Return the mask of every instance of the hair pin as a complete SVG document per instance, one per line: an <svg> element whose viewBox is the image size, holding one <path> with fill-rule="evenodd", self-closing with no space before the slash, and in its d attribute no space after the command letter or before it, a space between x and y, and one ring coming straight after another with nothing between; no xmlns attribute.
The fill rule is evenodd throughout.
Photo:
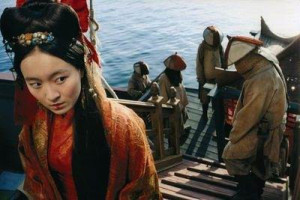
<svg viewBox="0 0 300 200"><path fill-rule="evenodd" d="M16 37L17 41L17 43L25 47L34 45L47 44L54 40L54 37L50 31L50 33L46 32L37 32L33 33L25 33L20 35Z"/></svg>

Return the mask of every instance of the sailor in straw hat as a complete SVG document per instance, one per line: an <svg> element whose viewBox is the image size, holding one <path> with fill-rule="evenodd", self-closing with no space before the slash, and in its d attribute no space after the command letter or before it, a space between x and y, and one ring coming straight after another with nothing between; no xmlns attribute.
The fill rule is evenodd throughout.
<svg viewBox="0 0 300 200"><path fill-rule="evenodd" d="M262 193L265 182L272 174L272 166L276 166L279 161L279 152L285 126L284 116L287 109L286 84L276 58L266 49L262 47L262 42L258 40L246 37L237 36L230 38L225 53L225 61L228 66L234 64L238 73L244 77L245 81L238 101L233 120L232 130L230 131L229 141L224 150L223 157L227 169L230 175L234 175L239 183L240 189L239 193L233 199L259 199Z"/></svg>
<svg viewBox="0 0 300 200"><path fill-rule="evenodd" d="M204 40L199 46L198 48L196 62L196 68L197 80L199 83L199 98L202 104L203 116L202 114L204 120L207 121L208 119L207 115L208 107L211 98L207 96L208 93L203 87L205 83L216 83L216 76L215 67L221 67L223 62L223 49L221 43L223 39L223 35L221 31L217 27L213 26L209 26L204 30L203 35Z"/></svg>
<svg viewBox="0 0 300 200"><path fill-rule="evenodd" d="M159 80L160 94L163 98L164 96L163 103L165 103L169 100L171 93L171 86L173 86L176 90L176 98L180 100L180 107L182 114L182 120L183 124L185 123L188 118L188 116L185 108L187 107L188 101L186 91L182 81L182 76L181 71L182 71L186 68L186 64L182 57L177 54L177 51L176 53L168 57L164 62L165 68L164 72L160 75ZM186 138L181 137L181 144L183 144ZM183 134L183 135L187 136L187 134Z"/></svg>

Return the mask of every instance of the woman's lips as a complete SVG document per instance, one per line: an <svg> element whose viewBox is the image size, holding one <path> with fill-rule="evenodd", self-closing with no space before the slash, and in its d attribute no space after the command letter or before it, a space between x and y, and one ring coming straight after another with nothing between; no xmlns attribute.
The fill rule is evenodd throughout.
<svg viewBox="0 0 300 200"><path fill-rule="evenodd" d="M55 109L53 110L58 110L62 108L63 107L63 103L57 103L59 104L54 104L51 106Z"/></svg>

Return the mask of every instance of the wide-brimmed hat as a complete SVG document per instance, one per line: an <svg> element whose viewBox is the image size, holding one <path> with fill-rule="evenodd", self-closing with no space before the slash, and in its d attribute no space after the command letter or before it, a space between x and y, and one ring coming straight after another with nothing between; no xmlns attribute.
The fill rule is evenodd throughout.
<svg viewBox="0 0 300 200"><path fill-rule="evenodd" d="M242 36L236 36L232 37L228 36L229 40L228 44L225 51L225 62L227 66L229 66L235 63L244 57L249 53L255 49L263 45L263 42L259 40L253 38Z"/></svg>
<svg viewBox="0 0 300 200"><path fill-rule="evenodd" d="M219 38L219 43L220 45L222 41L224 36L222 32L215 26L210 26L206 28L203 33L203 37L206 43L212 46L215 46L216 45L216 41L214 41L218 38L217 37Z"/></svg>
<svg viewBox="0 0 300 200"><path fill-rule="evenodd" d="M183 58L179 55L177 53L176 51L176 53L170 56L164 60L164 64L167 68L177 71L181 71L185 69L186 67L186 63Z"/></svg>

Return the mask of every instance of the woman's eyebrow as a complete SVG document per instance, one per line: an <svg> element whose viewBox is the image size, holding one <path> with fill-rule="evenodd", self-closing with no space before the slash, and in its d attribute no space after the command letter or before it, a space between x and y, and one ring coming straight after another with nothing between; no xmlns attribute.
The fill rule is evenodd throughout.
<svg viewBox="0 0 300 200"><path fill-rule="evenodd" d="M58 70L52 73L49 77L50 79L54 77L59 74L64 73L70 71L66 69L61 69L59 70Z"/></svg>
<svg viewBox="0 0 300 200"><path fill-rule="evenodd" d="M70 71L66 69L61 69L59 70L58 70L54 72L51 74L50 73L49 79L51 79L57 75L63 73ZM25 80L28 81L40 81L41 79L34 77L26 77Z"/></svg>
<svg viewBox="0 0 300 200"><path fill-rule="evenodd" d="M25 80L28 81L40 81L40 79L32 77L26 77Z"/></svg>

